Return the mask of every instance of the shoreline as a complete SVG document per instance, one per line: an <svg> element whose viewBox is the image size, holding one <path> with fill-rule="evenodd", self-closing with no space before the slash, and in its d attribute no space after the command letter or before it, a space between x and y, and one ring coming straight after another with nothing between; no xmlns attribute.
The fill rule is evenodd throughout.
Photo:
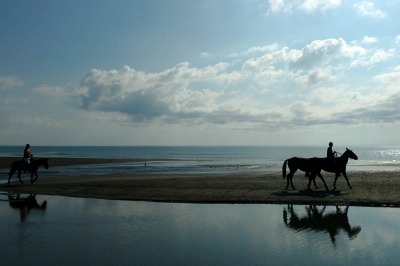
<svg viewBox="0 0 400 266"><path fill-rule="evenodd" d="M348 177L354 189L349 189L343 177L339 177L336 185L337 189L333 190L334 174L322 172L330 191L326 191L320 179L315 179L319 188L310 190L307 189L308 179L305 179L303 173L298 170L293 179L296 190L285 190L286 180L282 179L282 173L243 172L224 174L165 174L155 175L151 174L109 175L100 175L73 177L40 178L31 186L30 180L24 177L24 184L20 184L14 176L10 186L4 184L0 185L0 191L7 192L49 195L116 200L149 201L158 202L194 203L232 203L245 204L249 203L280 204L346 205L353 206L388 207L400 207L400 172L348 172Z"/></svg>
<svg viewBox="0 0 400 266"><path fill-rule="evenodd" d="M132 159L122 159L94 158L68 158L48 157L49 161L50 167L63 166L76 166L81 165L102 164L121 163L132 162L144 162L149 161L144 158ZM10 157L12 156L2 157L0 155L0 169L9 169L11 165L14 161L22 160L22 157ZM37 158L34 159L39 159L43 157Z"/></svg>

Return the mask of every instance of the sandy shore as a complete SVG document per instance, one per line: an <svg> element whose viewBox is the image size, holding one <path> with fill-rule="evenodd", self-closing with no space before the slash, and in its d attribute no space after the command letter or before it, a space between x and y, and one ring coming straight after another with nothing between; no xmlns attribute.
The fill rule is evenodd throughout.
<svg viewBox="0 0 400 266"><path fill-rule="evenodd" d="M156 201L175 202L212 203L278 203L339 205L368 206L389 206L400 207L399 193L400 189L400 175L388 172L380 173L350 173L353 189L349 189L343 180L339 179L336 190L326 191L321 184L319 189L308 190L306 186L307 180L300 176L295 180L296 190L285 190L285 184L279 174L257 174L247 173L243 174L195 175L175 176L167 175L94 176L88 177L72 177L40 179L33 185L26 182L22 184L14 180L10 187L5 184L0 187L0 191L81 197L88 197L110 199ZM328 182L328 187L332 189L333 176L325 175Z"/></svg>
<svg viewBox="0 0 400 266"><path fill-rule="evenodd" d="M318 189L307 190L308 181L300 171L296 173L293 180L296 190L285 190L286 181L282 179L282 173L239 172L224 174L163 175L145 175L93 176L75 177L39 178L34 185L29 184L28 175L24 175L25 184L20 184L16 177L13 177L11 186L4 184L0 185L0 191L39 194L126 200L199 203L250 203L309 204L367 206L385 206L400 207L400 172L389 171L385 172L347 172L353 189L349 189L343 177L339 177L336 190L333 190L333 184L334 174L322 172L330 190L326 192L321 181L317 179ZM51 159L51 166L114 162L122 160L76 159ZM16 158L0 158L0 168L8 168L10 164Z"/></svg>

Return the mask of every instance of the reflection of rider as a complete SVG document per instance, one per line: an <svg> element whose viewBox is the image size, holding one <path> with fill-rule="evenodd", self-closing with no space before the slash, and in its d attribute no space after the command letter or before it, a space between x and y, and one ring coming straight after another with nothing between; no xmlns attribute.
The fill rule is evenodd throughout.
<svg viewBox="0 0 400 266"><path fill-rule="evenodd" d="M42 204L39 204L35 197L37 196L34 194L29 194L31 195L25 197L21 197L20 194L16 194L9 192L8 196L9 202L10 207L21 210L20 211L20 216L21 222L25 222L27 219L29 215L31 210L34 209L45 211L47 206L47 202L45 199Z"/></svg>
<svg viewBox="0 0 400 266"><path fill-rule="evenodd" d="M26 144L26 146L24 150L23 160L24 162L26 167L28 167L30 163L31 157L32 156L30 150L30 145L28 144Z"/></svg>

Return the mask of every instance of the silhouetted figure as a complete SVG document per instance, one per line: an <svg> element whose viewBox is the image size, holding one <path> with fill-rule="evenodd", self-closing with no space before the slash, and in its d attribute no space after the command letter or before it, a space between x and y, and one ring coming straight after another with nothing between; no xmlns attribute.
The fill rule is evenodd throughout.
<svg viewBox="0 0 400 266"><path fill-rule="evenodd" d="M336 171L337 176L340 176L340 174L338 170L337 169L336 156L337 152L335 151L333 151L333 143L331 142L329 142L329 146L327 150L327 158L331 159L333 162L335 166L336 170L335 173Z"/></svg>
<svg viewBox="0 0 400 266"><path fill-rule="evenodd" d="M31 210L34 209L45 211L45 210L47 206L47 202L46 200L41 204L38 203L36 199L36 195L34 194L29 194L31 195L25 197L21 197L19 193L15 194L9 193L8 195L9 203L10 207L21 210L20 211L20 218L21 222L25 222L29 216Z"/></svg>
<svg viewBox="0 0 400 266"><path fill-rule="evenodd" d="M333 150L333 143L331 142L329 142L329 147L327 149L327 158L332 158L332 160L335 156L335 152Z"/></svg>
<svg viewBox="0 0 400 266"><path fill-rule="evenodd" d="M32 155L30 149L30 144L26 144L23 155L23 161L25 164L25 172L28 167L29 167L31 160Z"/></svg>

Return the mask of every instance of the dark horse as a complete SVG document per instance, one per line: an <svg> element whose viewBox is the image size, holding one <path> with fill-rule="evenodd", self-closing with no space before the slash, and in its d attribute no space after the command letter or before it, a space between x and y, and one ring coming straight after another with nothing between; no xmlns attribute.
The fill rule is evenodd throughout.
<svg viewBox="0 0 400 266"><path fill-rule="evenodd" d="M334 173L336 174L334 184L334 189L336 189L336 182L341 173L343 175L348 183L349 188L352 188L349 182L346 172L346 167L349 158L356 160L358 159L357 155L350 150L346 148L346 150L340 157L334 158L305 158L293 157L284 161L282 168L283 178L287 177L287 182L286 189L288 189L290 183L292 189L295 189L293 185L292 179L295 172L299 169L302 171L306 172L306 176L309 176L309 181L308 188L310 188L311 181L313 180L315 186L315 176L318 175L324 183L326 189L328 190L327 186L324 179L321 174L321 170ZM286 177L286 165L288 165L290 172Z"/></svg>
<svg viewBox="0 0 400 266"><path fill-rule="evenodd" d="M10 185L10 180L15 171L18 171L18 177L19 181L23 184L23 183L20 176L22 171L29 171L31 174L31 182L32 184L37 180L38 176L37 171L38 169L42 164L47 170L49 166L47 161L50 159L45 158L43 159L33 160L33 158L27 168L26 165L23 161L23 160L14 161L11 165L10 169L9 174L8 184ZM35 175L35 179L33 179L33 175Z"/></svg>

